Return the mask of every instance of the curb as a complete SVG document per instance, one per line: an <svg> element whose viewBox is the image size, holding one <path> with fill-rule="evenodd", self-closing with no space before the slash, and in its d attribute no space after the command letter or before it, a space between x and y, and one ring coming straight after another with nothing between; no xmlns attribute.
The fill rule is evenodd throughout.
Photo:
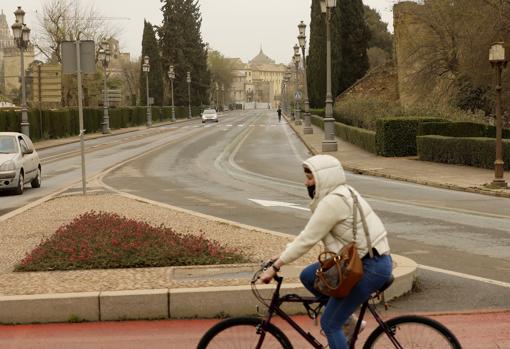
<svg viewBox="0 0 510 349"><path fill-rule="evenodd" d="M444 189L466 192L491 196L507 198L510 198L510 191L497 191L474 187L465 187L453 184L448 184L426 181L407 177L397 176L381 172L359 168L352 166L342 164L345 170L358 174L384 178L418 184L433 187ZM283 114L293 131L309 151L314 155L321 154L317 149L308 143L304 136L296 127L287 115Z"/></svg>
<svg viewBox="0 0 510 349"><path fill-rule="evenodd" d="M154 319L212 318L238 316L256 315L265 308L253 295L251 285L231 286L133 290L47 294L0 297L0 324L7 324L98 321L108 321ZM385 299L390 300L410 292L415 277L416 263L405 257L393 255L396 266L394 270L395 281L391 287L385 291ZM311 296L301 283L289 283L282 285L283 294L291 293L305 296ZM300 304L292 303L283 308L291 315L302 314L306 311ZM270 298L274 289L274 284L266 285L257 284L257 288L263 297Z"/></svg>

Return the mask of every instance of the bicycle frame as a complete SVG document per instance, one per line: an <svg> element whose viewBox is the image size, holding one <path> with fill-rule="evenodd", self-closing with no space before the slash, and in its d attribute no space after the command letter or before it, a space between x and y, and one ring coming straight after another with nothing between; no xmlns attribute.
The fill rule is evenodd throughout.
<svg viewBox="0 0 510 349"><path fill-rule="evenodd" d="M316 319L310 315L310 311L316 314L314 310L310 308L310 304L319 303L317 310L325 304L315 297L303 297L291 294L280 298L280 291L283 280L282 276L275 276L274 279L277 283L276 288L274 292L264 321L258 331L261 335L256 347L256 349L260 349L265 338L265 334L267 330L272 318L275 314L279 316L291 326L296 331L315 349L323 349L325 348L311 333L304 330L284 311L279 307L285 303L302 303L312 319ZM402 347L395 337L392 331L386 325L381 317L378 313L374 305L367 300L362 304L358 320L348 348L354 349L360 332L361 324L367 310L372 314L378 325L382 327L390 340L397 349L402 349Z"/></svg>

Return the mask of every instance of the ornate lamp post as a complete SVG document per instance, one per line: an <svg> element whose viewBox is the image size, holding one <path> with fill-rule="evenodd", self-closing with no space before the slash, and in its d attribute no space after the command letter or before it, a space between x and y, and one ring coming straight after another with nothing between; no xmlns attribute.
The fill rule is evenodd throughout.
<svg viewBox="0 0 510 349"><path fill-rule="evenodd" d="M175 77L174 66L172 65L169 66L168 76L171 83L171 93L172 111L172 121L174 121L176 120L175 116L174 97L174 83Z"/></svg>
<svg viewBox="0 0 510 349"><path fill-rule="evenodd" d="M188 106L189 112L188 117L190 120L192 116L191 109L191 92L190 94L191 76L189 70L187 73L188 92Z"/></svg>
<svg viewBox="0 0 510 349"><path fill-rule="evenodd" d="M331 32L330 25L331 15L336 5L336 0L320 0L321 11L326 15L327 52L327 80L326 103L325 109L324 130L325 138L322 144L322 152L336 151L338 147L335 137L335 130L333 114L333 101L331 85Z"/></svg>
<svg viewBox="0 0 510 349"><path fill-rule="evenodd" d="M292 74L291 67L289 66L287 66L285 75L287 84L286 83L287 105L287 111L288 115L290 112L290 117L293 121L294 119L294 117L292 113L291 112L291 108L290 101L288 97L288 93L290 89L291 86L290 86Z"/></svg>
<svg viewBox="0 0 510 349"><path fill-rule="evenodd" d="M225 102L225 95L224 90L225 92L224 85L223 83L221 87L222 95L222 101L221 110L224 111L226 110L224 110Z"/></svg>
<svg viewBox="0 0 510 349"><path fill-rule="evenodd" d="M498 188L506 188L507 184L504 178L504 163L503 158L502 135L502 94L502 72L507 64L507 58L505 55L505 50L504 43L498 41L491 46L489 54L489 60L492 66L496 68L497 78L497 83L496 90L497 94L496 107L496 157L494 165L495 165L495 177L491 185Z"/></svg>
<svg viewBox="0 0 510 349"><path fill-rule="evenodd" d="M304 134L313 134L313 129L311 126L311 122L310 115L308 94L306 57L305 53L306 45L306 25L302 20L298 26L299 32L298 41L302 51L303 67L303 88L304 96L303 94L304 102L304 126L303 130Z"/></svg>
<svg viewBox="0 0 510 349"><path fill-rule="evenodd" d="M29 137L30 129L30 125L28 119L26 99L25 73L24 60L24 51L28 48L29 44L30 29L24 23L24 17L25 13L19 5L17 9L14 13L16 19L14 24L11 26L13 33L14 39L18 48L20 49L20 64L21 86L21 117L21 132Z"/></svg>
<svg viewBox="0 0 510 349"><path fill-rule="evenodd" d="M294 56L293 60L295 65L296 71L296 82L295 103L295 125L301 125L300 110L301 96L299 78L299 67L301 59L299 51L299 46L296 44L294 47Z"/></svg>
<svg viewBox="0 0 510 349"><path fill-rule="evenodd" d="M150 102L149 85L148 73L150 72L149 56L144 56L144 63L142 66L143 70L146 74L146 82L147 112L147 127L151 127L152 125L152 119Z"/></svg>
<svg viewBox="0 0 510 349"><path fill-rule="evenodd" d="M100 48L98 52L98 59L101 63L103 67L104 81L103 112L104 110L103 116L102 129L102 133L106 134L110 133L109 120L109 116L108 112L109 104L108 96L107 81L108 76L107 69L110 61L111 53L110 55L109 43L107 40L103 40L100 45Z"/></svg>

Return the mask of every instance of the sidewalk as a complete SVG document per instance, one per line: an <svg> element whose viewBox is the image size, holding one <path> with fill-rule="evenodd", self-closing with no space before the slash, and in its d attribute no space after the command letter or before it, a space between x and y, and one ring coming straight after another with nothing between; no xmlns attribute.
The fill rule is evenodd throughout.
<svg viewBox="0 0 510 349"><path fill-rule="evenodd" d="M510 198L510 189L492 189L485 186L485 184L491 183L494 177L494 171L486 169L464 166L421 161L414 157L384 157L375 155L337 137L338 148L336 152L326 153L339 159L346 170L361 174L375 176L443 188ZM303 126L297 126L287 117L289 124L313 154L322 154L322 142L324 138L323 130L312 125L313 134L303 134ZM505 178L508 182L510 176L510 172L505 172Z"/></svg>

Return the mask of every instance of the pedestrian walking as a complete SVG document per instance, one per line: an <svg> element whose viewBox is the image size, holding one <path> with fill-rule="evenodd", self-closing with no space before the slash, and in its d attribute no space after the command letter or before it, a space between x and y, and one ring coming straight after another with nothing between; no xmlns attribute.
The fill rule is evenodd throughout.
<svg viewBox="0 0 510 349"><path fill-rule="evenodd" d="M281 119L282 111L280 106L279 105L277 111L278 117L278 121L281 122Z"/></svg>
<svg viewBox="0 0 510 349"><path fill-rule="evenodd" d="M320 322L331 349L348 349L347 339L342 327L353 323L352 315L359 306L369 298L371 294L379 289L390 280L392 273L392 263L386 229L380 219L367 202L355 189L346 184L346 178L342 165L336 158L329 155L316 155L304 161L305 186L311 199L310 207L312 214L306 226L281 254L272 258L275 263L260 276L262 282L269 283L282 266L290 263L301 257L318 243L322 242L326 251L337 253L346 245L355 240L363 266L363 276L346 297L342 298L329 297L320 293L314 286L316 272L320 266L319 261L304 268L300 276L301 282L314 296L327 298L327 303ZM355 233L354 224L360 233ZM368 229L365 233L364 224Z"/></svg>

